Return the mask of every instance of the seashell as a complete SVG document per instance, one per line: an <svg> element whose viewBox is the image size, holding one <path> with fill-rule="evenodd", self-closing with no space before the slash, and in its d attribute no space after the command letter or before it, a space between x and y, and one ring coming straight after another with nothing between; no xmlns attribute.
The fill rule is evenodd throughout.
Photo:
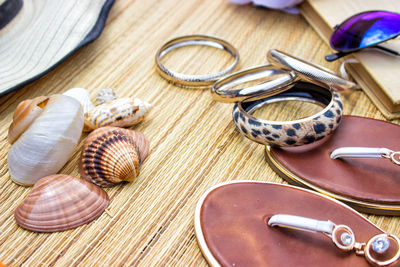
<svg viewBox="0 0 400 267"><path fill-rule="evenodd" d="M141 100L137 98L120 98L97 106L89 111L85 116L85 126L89 129L94 129L106 126L125 127L131 126L138 123L143 120L144 116L149 112L151 108L150 104Z"/></svg>
<svg viewBox="0 0 400 267"><path fill-rule="evenodd" d="M29 124L27 128L12 145L8 153L7 161L10 175L12 180L18 184L25 185L32 185L41 178L58 172L68 160L78 142L81 135L84 121L82 108L78 101L68 96L62 95L53 95L43 102L42 112L33 120ZM26 118L17 115L12 124L16 125L20 123L18 120ZM27 118L31 121L31 116Z"/></svg>
<svg viewBox="0 0 400 267"><path fill-rule="evenodd" d="M83 178L100 186L107 187L112 186L123 181L132 182L139 174L139 170L141 165L147 156L149 149L149 142L143 133L137 131L114 127L104 127L96 130L89 134L84 143L81 156L80 165L80 173Z"/></svg>
<svg viewBox="0 0 400 267"><path fill-rule="evenodd" d="M107 207L109 203L109 198L107 194L104 190L89 182L67 175L60 174L45 177L39 180L32 189L27 198L15 209L14 216L17 224L28 230L38 232L54 232L68 230L90 222L99 217Z"/></svg>
<svg viewBox="0 0 400 267"><path fill-rule="evenodd" d="M13 121L9 128L8 135L9 144L13 144L19 137L43 111L43 107L46 105L49 98L44 96L40 96L33 99L29 99L21 102L17 107L15 112L13 116Z"/></svg>
<svg viewBox="0 0 400 267"><path fill-rule="evenodd" d="M90 99L90 95L88 91L86 89L82 88L72 88L63 93L63 94L74 98L75 99L79 102L80 102L83 107L83 111L85 115L90 109L94 108L94 105Z"/></svg>
<svg viewBox="0 0 400 267"><path fill-rule="evenodd" d="M116 99L117 97L116 95L111 88L104 88L97 93L96 100L97 105L104 104L102 103L110 102Z"/></svg>

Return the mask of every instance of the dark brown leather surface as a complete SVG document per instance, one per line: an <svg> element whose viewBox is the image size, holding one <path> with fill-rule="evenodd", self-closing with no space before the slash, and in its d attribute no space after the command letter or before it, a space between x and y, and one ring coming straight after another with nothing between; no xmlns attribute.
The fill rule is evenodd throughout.
<svg viewBox="0 0 400 267"><path fill-rule="evenodd" d="M394 165L389 159L330 159L330 153L337 148L347 146L384 147L400 152L400 126L390 123L378 120L368 118L352 116L344 116L342 122L335 132L326 142L290 148L274 148L270 151L276 159L289 170L296 175L309 182L320 187L344 196L366 201L396 204L400 204L400 166Z"/></svg>
<svg viewBox="0 0 400 267"><path fill-rule="evenodd" d="M203 234L209 249L220 264L224 266L331 266L339 267L348 266L354 267L359 266L369 266L364 257L356 256L354 252L342 252L334 246L330 238L325 235L278 227L269 227L266 222L274 214L282 213L308 217L323 220L330 220L337 224L345 224L351 227L355 234L357 241L364 241L382 232L356 212L337 203L308 191L277 184L265 183L244 182L224 185L212 191L205 199L200 214L200 218Z"/></svg>

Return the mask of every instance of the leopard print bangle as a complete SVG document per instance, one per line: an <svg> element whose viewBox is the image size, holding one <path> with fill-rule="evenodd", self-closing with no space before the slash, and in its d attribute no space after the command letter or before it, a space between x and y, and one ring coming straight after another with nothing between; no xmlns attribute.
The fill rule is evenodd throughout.
<svg viewBox="0 0 400 267"><path fill-rule="evenodd" d="M322 87L315 84L304 82L298 82L294 87L289 90L282 93L259 100L244 102L238 102L234 105L233 112L233 120L238 130L249 139L262 144L268 144L278 146L297 146L312 143L322 139L331 134L336 129L340 122L343 112L343 105L339 95L334 89ZM323 110L312 116L294 121L272 121L262 120L250 115L254 111L264 105L275 102L289 100L296 100L310 102L326 106Z"/></svg>

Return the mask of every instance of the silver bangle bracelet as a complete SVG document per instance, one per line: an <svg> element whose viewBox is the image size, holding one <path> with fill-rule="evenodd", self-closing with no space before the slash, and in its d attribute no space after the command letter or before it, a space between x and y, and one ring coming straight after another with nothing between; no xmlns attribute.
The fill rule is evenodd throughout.
<svg viewBox="0 0 400 267"><path fill-rule="evenodd" d="M262 65L250 68L233 73L222 78L214 83L211 89L211 93L215 101L224 102L253 101L283 92L291 88L296 82L303 81L313 83L322 86L329 86L341 91L346 90L357 89L358 85L352 82L342 78L333 73L329 70L315 64L277 50L271 49L268 53L267 57L271 64ZM267 81L262 81L253 86L232 90L231 89L247 82L255 82L262 79Z"/></svg>
<svg viewBox="0 0 400 267"><path fill-rule="evenodd" d="M268 61L274 65L274 66L282 68L286 70L293 71L297 74L300 80L311 82L322 86L327 85L332 87L339 91L358 89L359 87L358 85L348 80L342 78L334 73L330 70L323 67L310 62L288 54L278 50L272 49L268 52L267 57Z"/></svg>
<svg viewBox="0 0 400 267"><path fill-rule="evenodd" d="M221 77L234 70L238 63L239 59L239 54L235 47L226 41L216 37L205 35L188 35L173 39L165 43L157 52L155 57L156 67L157 70L161 76L170 82L180 86L189 87L208 87ZM197 45L213 47L226 51L234 58L234 62L225 69L216 73L203 75L189 75L176 72L168 69L161 63L161 59L169 52L177 48L187 46L192 46Z"/></svg>
<svg viewBox="0 0 400 267"><path fill-rule="evenodd" d="M268 95L273 95L289 89L297 79L297 75L292 71L285 70L270 64L266 64L242 70L226 76L214 83L211 89L211 93L214 100L221 102L233 102L244 101L247 99L255 100L264 98ZM234 90L229 90L239 85L251 81L256 81L267 78L267 81L263 81L253 86Z"/></svg>
<svg viewBox="0 0 400 267"><path fill-rule="evenodd" d="M279 146L297 146L311 143L323 139L334 131L340 123L343 112L343 104L336 90L343 90L356 89L357 85L336 75L322 67L279 51L271 49L268 53L268 59L272 64L258 66L240 71L226 76L215 83L211 90L214 99L223 102L238 102L234 105L233 114L233 120L238 130L248 138L258 143ZM292 121L275 121L261 120L249 114L264 105L281 101L294 101L292 100L311 102L323 106L323 110L309 117ZM256 82L256 85L230 90L248 82Z"/></svg>

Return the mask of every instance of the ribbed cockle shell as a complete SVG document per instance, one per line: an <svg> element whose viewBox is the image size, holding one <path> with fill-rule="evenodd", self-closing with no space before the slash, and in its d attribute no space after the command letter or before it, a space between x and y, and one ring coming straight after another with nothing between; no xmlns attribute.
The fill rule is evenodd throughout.
<svg viewBox="0 0 400 267"><path fill-rule="evenodd" d="M42 112L44 107L49 99L49 98L44 96L40 96L33 99L29 99L22 102L18 105L14 113L13 117L13 121L9 128L8 137L10 144L13 144L19 137L31 124Z"/></svg>
<svg viewBox="0 0 400 267"><path fill-rule="evenodd" d="M149 147L149 143L144 134L138 131L129 130L116 127L104 127L96 130L89 134L83 145L80 164L80 173L83 178L100 186L107 187L112 186L123 181L132 182L139 174L140 166L148 154Z"/></svg>
<svg viewBox="0 0 400 267"><path fill-rule="evenodd" d="M106 126L125 127L131 126L138 123L143 120L144 116L149 112L151 108L150 104L141 100L137 98L120 98L97 106L85 114L85 125L87 129L95 129Z"/></svg>
<svg viewBox="0 0 400 267"><path fill-rule="evenodd" d="M48 176L39 180L32 189L27 197L15 210L14 215L16 222L22 227L29 230L37 232L54 232L68 230L90 222L100 216L108 206L109 202L109 198L106 192L97 186L84 180L70 176L61 174Z"/></svg>

